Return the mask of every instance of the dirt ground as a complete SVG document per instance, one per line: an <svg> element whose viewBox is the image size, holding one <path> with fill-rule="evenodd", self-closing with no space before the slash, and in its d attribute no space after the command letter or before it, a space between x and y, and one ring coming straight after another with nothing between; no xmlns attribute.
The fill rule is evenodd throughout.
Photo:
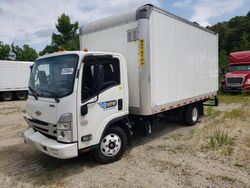
<svg viewBox="0 0 250 188"><path fill-rule="evenodd" d="M66 160L61 160L50 157L42 153L23 143L21 133L27 126L22 117L25 113L25 101L4 102L0 102L0 187L86 187L196 187L250 187L250 97L238 98L234 100L223 99L219 107L206 109L206 114L202 117L197 125L191 127L187 127L166 117L161 117L159 124L153 127L153 133L147 137L136 136L133 141L133 145L126 153L120 161L106 165L99 165L93 162L89 154L83 154L77 158Z"/></svg>

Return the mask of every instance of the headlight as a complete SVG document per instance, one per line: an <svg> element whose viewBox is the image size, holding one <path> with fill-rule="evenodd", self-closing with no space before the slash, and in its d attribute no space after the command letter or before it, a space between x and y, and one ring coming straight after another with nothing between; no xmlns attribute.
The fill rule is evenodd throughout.
<svg viewBox="0 0 250 188"><path fill-rule="evenodd" d="M247 79L245 83L246 85L250 85L250 79Z"/></svg>
<svg viewBox="0 0 250 188"><path fill-rule="evenodd" d="M57 125L57 140L63 142L70 142L74 141L72 139L72 113L65 113L67 114L63 114L60 118Z"/></svg>

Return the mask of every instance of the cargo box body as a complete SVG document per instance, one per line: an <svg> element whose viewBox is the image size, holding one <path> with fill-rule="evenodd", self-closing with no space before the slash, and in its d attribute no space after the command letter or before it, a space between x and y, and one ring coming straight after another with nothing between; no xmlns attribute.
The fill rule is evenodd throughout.
<svg viewBox="0 0 250 188"><path fill-rule="evenodd" d="M138 9L118 16L108 17L98 21L94 21L81 27L80 34L80 45L82 49L86 48L92 51L99 51L119 53L125 57L127 63L128 73L129 99L130 113L137 115L151 115L211 97L216 95L218 90L218 35L204 28L151 5L146 5Z"/></svg>
<svg viewBox="0 0 250 188"><path fill-rule="evenodd" d="M25 62L11 61L7 61L1 60L0 63L0 92L9 91L13 91L28 90L28 83L30 72L30 66L34 63L32 62Z"/></svg>

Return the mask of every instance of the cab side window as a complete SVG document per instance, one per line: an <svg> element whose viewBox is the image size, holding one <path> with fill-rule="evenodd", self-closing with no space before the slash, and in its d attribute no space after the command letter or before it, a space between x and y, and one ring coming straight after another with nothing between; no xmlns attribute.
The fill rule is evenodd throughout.
<svg viewBox="0 0 250 188"><path fill-rule="evenodd" d="M91 57L84 60L84 64L82 78L82 102L86 101L94 97L99 93L103 92L108 89L118 85L120 85L120 66L119 61L117 58L109 57L100 57L96 56L98 57Z"/></svg>
<svg viewBox="0 0 250 188"><path fill-rule="evenodd" d="M95 68L93 64L91 65L84 65L83 73L82 86L82 101L86 101L84 100L91 98L93 95L94 97L95 89L96 88L98 87L96 86L95 86L94 82L95 78L97 75L94 74L94 72Z"/></svg>
<svg viewBox="0 0 250 188"><path fill-rule="evenodd" d="M111 86L117 85L120 84L120 73L119 60L118 62L112 61L105 63L102 64L103 68L103 83L102 90L103 90L110 87Z"/></svg>

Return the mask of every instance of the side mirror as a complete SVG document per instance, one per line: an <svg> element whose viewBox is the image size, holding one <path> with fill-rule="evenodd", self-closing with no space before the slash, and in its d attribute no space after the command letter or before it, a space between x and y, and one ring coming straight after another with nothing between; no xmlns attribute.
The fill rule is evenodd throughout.
<svg viewBox="0 0 250 188"><path fill-rule="evenodd" d="M30 65L29 69L30 67L30 73L31 73L34 65Z"/></svg>
<svg viewBox="0 0 250 188"><path fill-rule="evenodd" d="M83 116L87 114L88 112L88 107L86 103L85 105L81 106L81 115Z"/></svg>

